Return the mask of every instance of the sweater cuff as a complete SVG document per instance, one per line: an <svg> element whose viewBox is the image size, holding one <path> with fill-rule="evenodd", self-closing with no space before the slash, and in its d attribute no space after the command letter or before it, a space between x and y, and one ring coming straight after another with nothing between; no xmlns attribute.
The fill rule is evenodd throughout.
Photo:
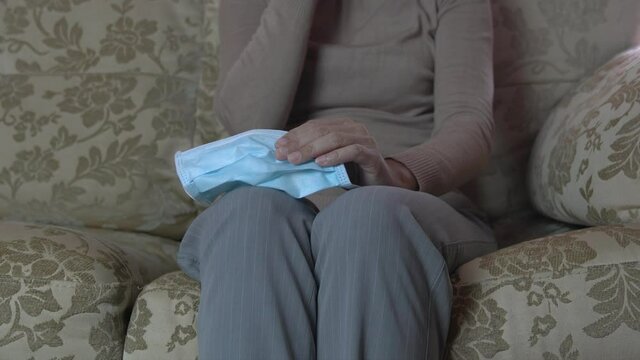
<svg viewBox="0 0 640 360"><path fill-rule="evenodd" d="M409 149L397 154L390 156L390 158L395 160L406 166L415 177L419 187L419 191L429 193L438 196L448 192L448 186L444 183L447 176L447 170L441 157L435 150L423 145Z"/></svg>

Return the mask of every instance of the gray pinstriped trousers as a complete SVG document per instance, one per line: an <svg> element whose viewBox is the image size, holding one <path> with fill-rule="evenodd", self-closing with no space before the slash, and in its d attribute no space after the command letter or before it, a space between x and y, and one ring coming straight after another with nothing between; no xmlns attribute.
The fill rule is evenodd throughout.
<svg viewBox="0 0 640 360"><path fill-rule="evenodd" d="M242 187L227 194L199 216L190 227L181 244L178 256L179 265L187 274L201 282L201 298L197 323L200 359L318 359L322 360L373 359L439 359L443 358L451 307L450 271L466 261L495 249L495 243L491 231L474 212L470 203L462 195L454 195L448 199L398 188L374 186L351 190L340 196L319 213L309 205L276 190L253 187Z"/></svg>

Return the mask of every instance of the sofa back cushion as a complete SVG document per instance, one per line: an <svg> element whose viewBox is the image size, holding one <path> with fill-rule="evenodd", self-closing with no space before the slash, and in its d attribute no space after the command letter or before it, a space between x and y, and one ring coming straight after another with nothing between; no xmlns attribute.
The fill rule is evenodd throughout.
<svg viewBox="0 0 640 360"><path fill-rule="evenodd" d="M640 46L617 56L589 77L579 86L568 94L552 113L539 134L533 149L529 175L531 196L536 208L548 216L570 223L594 225L640 222Z"/></svg>
<svg viewBox="0 0 640 360"><path fill-rule="evenodd" d="M616 54L633 46L640 36L640 1L633 0L492 0L493 6L495 49L494 56L496 88L494 110L496 125L496 136L491 163L480 178L466 186L464 190L495 219L530 208L526 183L527 163L535 136L550 112L566 92L573 88L580 79Z"/></svg>
<svg viewBox="0 0 640 360"><path fill-rule="evenodd" d="M38 1L8 0L0 3L0 218L143 231L178 238L196 213L194 205L183 193L174 171L173 154L206 140L200 134L208 134L207 140L216 139L219 129L210 114L211 95L216 76L215 42L206 40L215 36L215 3L202 0L52 0Z"/></svg>

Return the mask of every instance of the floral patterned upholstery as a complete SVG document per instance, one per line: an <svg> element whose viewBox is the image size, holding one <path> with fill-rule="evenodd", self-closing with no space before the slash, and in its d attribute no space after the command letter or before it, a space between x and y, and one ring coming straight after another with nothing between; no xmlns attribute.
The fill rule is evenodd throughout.
<svg viewBox="0 0 640 360"><path fill-rule="evenodd" d="M26 359L27 353L38 359L63 358L73 358L80 355L84 358L113 359L121 357L129 312L137 295L144 285L162 274L176 269L175 256L178 242L147 235L104 230L73 229L47 225L36 225L14 222L0 222L0 359ZM128 245L122 246L118 244L117 238Z"/></svg>
<svg viewBox="0 0 640 360"><path fill-rule="evenodd" d="M184 193L175 175L173 157L174 151L187 149L203 141L219 138L223 133L211 113L212 94L216 78L215 43L209 40L215 34L211 13L215 6L202 0L173 1L169 0L0 0L0 144L0 218L68 225L112 228L147 232L179 239L196 213L195 205Z"/></svg>
<svg viewBox="0 0 640 360"><path fill-rule="evenodd" d="M113 359L121 357L131 308L142 287L163 274L176 270L175 255L178 243L163 237L179 239L198 210L183 192L173 168L173 152L225 136L213 115L212 97L217 78L215 4L213 0L0 0L0 203L0 359L61 359L84 358ZM65 225L61 227L31 224L35 222ZM140 231L165 237L143 235ZM6 222L10 218L24 223Z"/></svg>
<svg viewBox="0 0 640 360"><path fill-rule="evenodd" d="M199 302L199 285L176 268L174 257L179 238L198 210L182 191L173 171L173 152L226 136L214 115L213 98L217 77L217 0L0 0L0 218L63 225L67 227L0 221L0 358L69 359L197 359L195 320ZM640 40L640 1L631 0L492 0L494 13L497 135L492 161L483 176L464 188L491 216L503 249L462 266L454 277L455 301L449 348L451 359L560 359L599 358L636 359L640 353L634 340L640 331L639 228L614 226L585 229L551 220L532 212L526 186L527 162L536 133L566 93L595 68Z"/></svg>
<svg viewBox="0 0 640 360"><path fill-rule="evenodd" d="M602 226L547 237L518 244L474 260L462 266L454 278L454 307L449 341L451 360L484 359L637 359L640 352L640 344L637 340L640 333L640 227Z"/></svg>
<svg viewBox="0 0 640 360"><path fill-rule="evenodd" d="M199 304L200 290L200 285L182 272L173 272L163 276L147 286L140 294L134 308L125 342L123 360L144 359L197 359L198 355L197 346L196 327L195 323Z"/></svg>
<svg viewBox="0 0 640 360"><path fill-rule="evenodd" d="M532 198L538 209L547 215L562 221L588 225L640 222L640 47L617 56L597 71L574 90L567 95L552 114L538 137L532 156L530 178Z"/></svg>
<svg viewBox="0 0 640 360"><path fill-rule="evenodd" d="M527 188L527 167L529 155L536 135L549 114L564 95L575 86L580 79L617 54L640 43L638 24L640 20L640 3L636 0L492 0L494 23L494 40L495 96L494 111L496 122L496 137L492 159L483 176L466 187L465 191L494 219L525 210L531 206Z"/></svg>
<svg viewBox="0 0 640 360"><path fill-rule="evenodd" d="M454 306L449 342L449 356L451 360L510 359L636 359L640 351L640 344L634 341L640 334L640 226L605 226L579 230L537 239L507 247L463 265L452 278L454 289ZM199 297L199 284L180 271L163 276L146 287L139 296L130 324L125 346L125 359L195 359L197 355L197 342L195 328Z"/></svg>

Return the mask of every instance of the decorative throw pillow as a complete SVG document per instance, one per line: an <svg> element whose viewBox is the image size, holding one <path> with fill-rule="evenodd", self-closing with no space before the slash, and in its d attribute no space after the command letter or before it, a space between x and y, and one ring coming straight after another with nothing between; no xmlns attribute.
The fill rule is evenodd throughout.
<svg viewBox="0 0 640 360"><path fill-rule="evenodd" d="M213 14L217 8L212 0L95 0L29 1L9 0L0 2L0 145L0 217L29 221L141 231L179 238L198 210L184 194L173 168L173 153L217 138L219 129L210 115L211 91L215 85L217 66L214 59L216 48ZM198 121L209 116L209 123Z"/></svg>
<svg viewBox="0 0 640 360"><path fill-rule="evenodd" d="M527 168L532 146L537 134L555 106L581 80L621 51L640 45L638 18L640 11L640 0L491 0L493 12L494 44L495 98L494 104L495 140L492 149L491 161L480 176L465 186L464 191L494 220L527 212L530 208L530 197L527 190Z"/></svg>
<svg viewBox="0 0 640 360"><path fill-rule="evenodd" d="M565 97L552 113L538 136L532 155L529 176L531 196L536 207L548 216L567 222L592 225L640 222L640 48L635 48L617 56L598 70Z"/></svg>

